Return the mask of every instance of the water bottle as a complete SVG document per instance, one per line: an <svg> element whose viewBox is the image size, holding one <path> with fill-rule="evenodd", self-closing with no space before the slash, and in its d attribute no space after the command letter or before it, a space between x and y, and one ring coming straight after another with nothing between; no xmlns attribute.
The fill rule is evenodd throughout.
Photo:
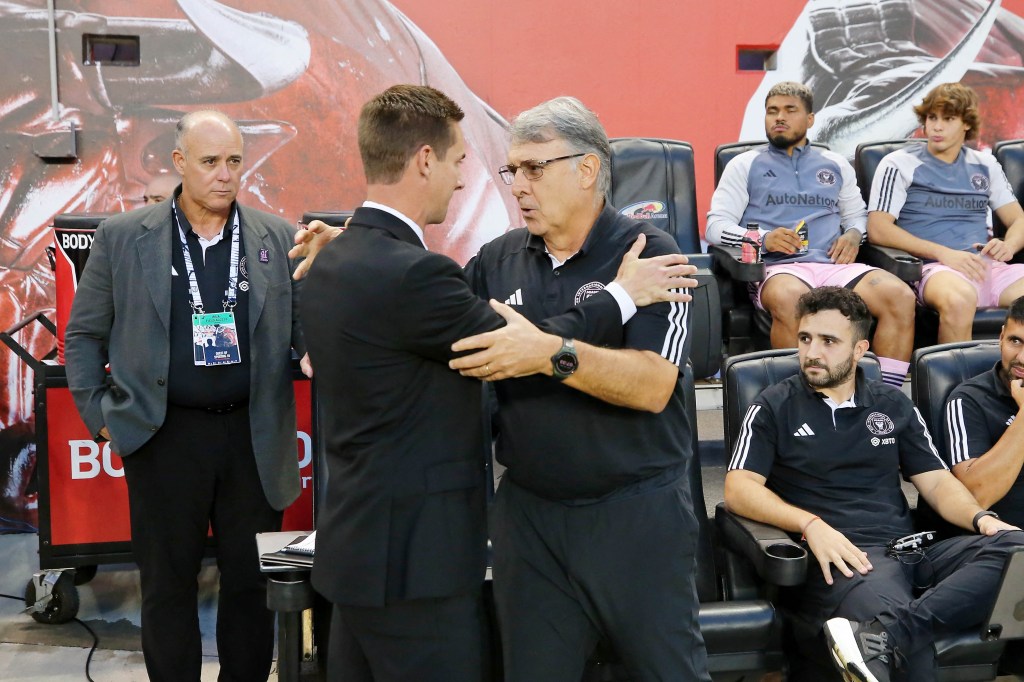
<svg viewBox="0 0 1024 682"><path fill-rule="evenodd" d="M746 263L755 263L759 262L759 254L761 245L759 227L758 223L748 223L742 241L742 249L741 262Z"/></svg>

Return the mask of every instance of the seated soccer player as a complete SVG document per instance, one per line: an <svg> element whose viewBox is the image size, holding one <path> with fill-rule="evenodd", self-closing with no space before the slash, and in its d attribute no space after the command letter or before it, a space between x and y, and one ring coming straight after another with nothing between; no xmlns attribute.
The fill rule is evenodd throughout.
<svg viewBox="0 0 1024 682"><path fill-rule="evenodd" d="M1024 264L1008 263L1024 245L1024 214L1002 169L994 157L964 146L965 141L976 139L980 122L977 95L972 89L957 82L936 86L915 109L928 142L892 152L881 161L873 177L869 205L868 236L871 243L899 248L926 260L917 289L919 300L939 313L938 342L970 340L976 307L1005 306L1024 293ZM992 238L988 221L990 208L1008 228L1004 238Z"/></svg>
<svg viewBox="0 0 1024 682"><path fill-rule="evenodd" d="M912 290L892 274L855 261L866 230L866 212L852 167L841 155L809 145L807 133L814 123L812 92L806 85L787 81L773 86L765 100L765 127L769 144L740 155L726 166L711 201L706 237L709 243L738 246L749 223L758 223L766 269L753 303L772 315L771 344L775 349L796 346L795 303L801 294L816 287L830 285L847 287L859 294L878 321L872 344L882 366L883 380L898 387L905 380L913 344L915 304ZM796 228L806 231L807 243L802 243Z"/></svg>

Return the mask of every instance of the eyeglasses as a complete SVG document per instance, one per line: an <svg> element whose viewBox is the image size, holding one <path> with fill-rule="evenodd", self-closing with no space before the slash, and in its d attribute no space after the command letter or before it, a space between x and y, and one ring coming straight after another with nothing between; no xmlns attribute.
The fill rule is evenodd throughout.
<svg viewBox="0 0 1024 682"><path fill-rule="evenodd" d="M527 160L518 165L509 164L499 168L498 172L503 182L507 185L513 184L517 171L522 170L525 178L532 181L538 180L542 177L545 167L554 162L585 156L588 152L567 155L541 161Z"/></svg>

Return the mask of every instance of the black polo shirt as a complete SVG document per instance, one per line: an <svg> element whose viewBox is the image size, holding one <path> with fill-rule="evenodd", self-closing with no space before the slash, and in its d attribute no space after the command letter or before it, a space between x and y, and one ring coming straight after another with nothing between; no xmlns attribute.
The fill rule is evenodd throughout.
<svg viewBox="0 0 1024 682"><path fill-rule="evenodd" d="M993 368L961 384L952 391L947 401L944 417L944 435L947 453L951 467L970 458L981 457L993 447L1016 417L1019 410L1002 375L1000 362L996 362ZM1016 525L1024 524L1024 469L1014 484L1003 498L990 507L1009 523Z"/></svg>
<svg viewBox="0 0 1024 682"><path fill-rule="evenodd" d="M189 407L220 407L248 402L250 385L248 281L244 256L243 232L239 236L240 262L236 305L234 309L241 363L228 365L196 366L191 321L192 313L187 272L178 229L175 224L170 232L172 264L170 347L170 368L168 378L168 403ZM180 209L176 212L185 234L206 313L222 312L228 280L234 215L238 209L234 206L226 224L220 241L206 249L205 258L197 235Z"/></svg>
<svg viewBox="0 0 1024 682"><path fill-rule="evenodd" d="M586 503L628 493L636 487L683 475L691 451L691 428L684 408L681 379L664 412L655 414L615 406L569 387L550 376L538 375L495 383L499 403L497 459L508 468L506 475L520 486L547 499ZM569 310L614 280L622 257L642 231L648 237L643 257L679 252L674 240L661 230L617 214L614 208L606 205L579 251L556 269L541 239L520 228L487 243L467 266L468 278L478 295L505 302L534 323ZM690 305L662 303L641 308L626 325L608 329L604 338L583 340L596 345L654 351L682 368L686 360L684 349Z"/></svg>
<svg viewBox="0 0 1024 682"><path fill-rule="evenodd" d="M800 373L764 390L746 411L728 469L750 470L766 477L768 487L786 502L817 515L857 545L876 546L913 532L909 506L901 488L900 473L906 478L922 473L946 468L916 407L901 391L878 381L866 381L858 368L852 407L842 407L833 411L822 394L810 387Z"/></svg>

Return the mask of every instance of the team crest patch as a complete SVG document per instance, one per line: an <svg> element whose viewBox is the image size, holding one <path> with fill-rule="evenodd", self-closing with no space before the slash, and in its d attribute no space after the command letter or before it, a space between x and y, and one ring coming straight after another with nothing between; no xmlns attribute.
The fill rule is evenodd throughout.
<svg viewBox="0 0 1024 682"><path fill-rule="evenodd" d="M883 413L875 412L869 415L866 421L866 426L873 435L878 436L883 436L891 433L894 429L894 425L891 419Z"/></svg>
<svg viewBox="0 0 1024 682"><path fill-rule="evenodd" d="M978 191L987 191L989 188L989 179L983 174L977 173L972 175L970 181L973 188Z"/></svg>
<svg viewBox="0 0 1024 682"><path fill-rule="evenodd" d="M668 217L665 203L661 201L651 200L647 200L634 203L624 208L619 211L620 215L639 220L663 219Z"/></svg>
<svg viewBox="0 0 1024 682"><path fill-rule="evenodd" d="M592 282L584 285L576 292L574 299L574 305L578 305L591 296L602 291L606 286L600 282Z"/></svg>
<svg viewBox="0 0 1024 682"><path fill-rule="evenodd" d="M816 174L816 178L820 184L830 186L836 184L837 179L835 173L828 169L820 169Z"/></svg>

